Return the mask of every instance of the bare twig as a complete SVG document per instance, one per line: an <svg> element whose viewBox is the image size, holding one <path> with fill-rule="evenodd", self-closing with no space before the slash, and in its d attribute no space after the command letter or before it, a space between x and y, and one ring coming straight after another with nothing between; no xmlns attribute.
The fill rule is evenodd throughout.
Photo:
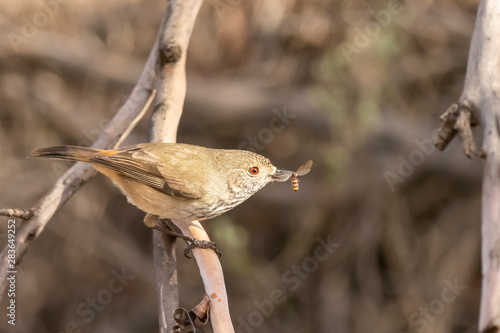
<svg viewBox="0 0 500 333"><path fill-rule="evenodd" d="M434 143L439 150L443 151L456 135L456 131L455 126L458 116L459 111L459 105L454 102L440 117L441 122L442 120L442 124Z"/></svg>
<svg viewBox="0 0 500 333"><path fill-rule="evenodd" d="M130 123L128 126L119 137L118 141L113 145L113 149L114 149L120 146L121 144L130 133L135 127L137 124L142 118L149 108L156 94L156 90L153 90L150 96L146 102L142 109L137 115Z"/></svg>
<svg viewBox="0 0 500 333"><path fill-rule="evenodd" d="M206 294L199 304L198 304L189 312L184 308L178 308L175 312L174 317L177 324L174 328L174 332L179 332L186 328L191 329L193 333L197 333L199 328L201 332L204 332L200 329L209 322L209 316L210 298Z"/></svg>
<svg viewBox="0 0 500 333"><path fill-rule="evenodd" d="M442 124L434 143L439 150L443 151L456 135L458 133L462 141L465 155L469 158L479 156L472 133L471 128L477 125L478 123L477 119L470 105L466 102L460 104L456 103L452 104L440 117Z"/></svg>
<svg viewBox="0 0 500 333"><path fill-rule="evenodd" d="M26 220L27 220L33 216L33 211L31 210L20 209L14 208L8 208L6 209L0 209L0 216L6 216L10 217L19 218Z"/></svg>
<svg viewBox="0 0 500 333"><path fill-rule="evenodd" d="M460 109L460 113L456 121L455 127L462 141L465 155L469 158L474 158L477 154L477 150L474 139L471 129L471 109L466 105L461 105Z"/></svg>

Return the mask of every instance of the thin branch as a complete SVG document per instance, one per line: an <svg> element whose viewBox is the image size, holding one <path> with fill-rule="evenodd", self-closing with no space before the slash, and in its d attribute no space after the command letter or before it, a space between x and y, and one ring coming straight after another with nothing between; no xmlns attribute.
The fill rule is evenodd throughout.
<svg viewBox="0 0 500 333"><path fill-rule="evenodd" d="M34 239L38 237L52 217L57 211L83 184L97 173L90 164L76 163L62 176L57 180L53 186L31 209L33 215L16 230L16 263L19 263ZM141 112L152 94L154 79L154 70L159 46L155 44L150 54L141 77L125 103L116 114L92 147L104 149L113 147L120 139L124 138L127 130ZM0 254L0 301L5 290L8 267L8 247L5 247Z"/></svg>
<svg viewBox="0 0 500 333"><path fill-rule="evenodd" d="M33 216L33 211L31 210L12 208L8 208L4 209L0 209L0 216L5 216L17 218L21 218L22 219L27 220Z"/></svg>
<svg viewBox="0 0 500 333"><path fill-rule="evenodd" d="M471 108L465 105L461 105L460 109L460 113L456 121L455 127L460 137L463 144L464 154L469 158L474 158L477 154L477 150L474 138L472 134L471 127Z"/></svg>
<svg viewBox="0 0 500 333"><path fill-rule="evenodd" d="M137 115L130 123L120 136L117 142L114 144L113 149L114 149L118 148L135 127L137 124L142 118L149 108L153 100L156 95L156 90L153 90L149 98L146 102L142 109Z"/></svg>
<svg viewBox="0 0 500 333"><path fill-rule="evenodd" d="M472 108L466 100L460 104L456 103L452 104L440 117L442 124L435 139L434 143L437 148L442 151L445 149L455 136L458 133L463 145L465 155L469 158L473 158L477 156L483 157L477 149L471 128L478 125L478 121Z"/></svg>
<svg viewBox="0 0 500 333"><path fill-rule="evenodd" d="M442 152L452 140L455 136L457 131L456 132L455 126L459 111L459 106L457 103L453 103L440 117L442 123L437 136L434 143L437 148Z"/></svg>

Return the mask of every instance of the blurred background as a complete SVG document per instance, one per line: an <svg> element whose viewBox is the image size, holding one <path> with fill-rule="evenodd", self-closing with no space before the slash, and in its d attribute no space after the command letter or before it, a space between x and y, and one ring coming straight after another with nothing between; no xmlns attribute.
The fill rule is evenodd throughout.
<svg viewBox="0 0 500 333"><path fill-rule="evenodd" d="M435 151L429 143L443 113L461 94L478 0L367 1L299 0L207 0L203 5L192 36L187 60L188 92L177 141L219 148L251 149L266 156L282 168L295 169L308 159L315 160L312 172L303 179L296 194L289 183L271 184L239 207L204 224L221 251L232 316L237 332L477 332L480 292L480 197L482 162L467 160L457 140L444 152ZM63 144L91 145L126 99L141 72L156 35L166 5L164 1L111 0L105 1L0 1L0 161L0 207L30 208L72 164L59 161L26 159L32 148ZM60 209L24 257L17 274L17 326L11 327L3 314L0 321L0 332L158 332L157 307L152 260L151 231L142 224L144 214L129 204L107 178L97 174ZM185 243L178 241L180 305L190 309L202 299L204 292L196 263L181 256ZM150 110L124 144L134 144L148 141ZM5 245L7 218L1 217L0 244ZM109 283L121 280L120 292L110 292ZM7 296L0 305L5 309Z"/></svg>

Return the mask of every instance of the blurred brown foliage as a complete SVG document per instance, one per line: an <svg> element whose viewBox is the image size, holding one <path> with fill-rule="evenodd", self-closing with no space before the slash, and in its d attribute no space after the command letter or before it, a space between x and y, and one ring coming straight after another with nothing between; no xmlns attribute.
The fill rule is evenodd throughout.
<svg viewBox="0 0 500 333"><path fill-rule="evenodd" d="M222 259L233 318L238 332L476 332L480 292L480 196L481 162L467 160L456 141L443 154L426 146L441 114L461 93L478 0L371 1L283 0L210 0L205 2L193 33L188 56L188 93L178 141L220 148L252 148L283 168L294 169L310 158L315 162L312 172L302 179L300 192L294 193L288 183L269 186L238 208L205 224L223 254ZM32 148L61 144L90 145L124 100L138 77L155 37L165 6L165 2L115 1L48 1L0 2L0 24L3 36L0 48L0 183L0 207L29 208L69 166L62 162L25 159ZM68 332L67 323L75 322L81 332L157 332L157 309L151 253L151 231L142 225L143 213L132 207L106 177L98 174L59 211L25 257L17 275L17 325L12 328L2 314L0 332ZM179 257L180 305L189 308L202 299L204 293L195 262ZM147 142L149 120L147 115L125 144ZM133 278L117 293L109 293L109 283L123 271ZM336 245L324 261L313 259L319 245L329 237ZM0 218L0 244L5 245L7 218ZM389 187L387 171L400 178ZM449 285L457 282L467 288L452 291ZM292 116L276 121L272 119L286 112ZM96 311L91 308L92 297L97 299Z"/></svg>

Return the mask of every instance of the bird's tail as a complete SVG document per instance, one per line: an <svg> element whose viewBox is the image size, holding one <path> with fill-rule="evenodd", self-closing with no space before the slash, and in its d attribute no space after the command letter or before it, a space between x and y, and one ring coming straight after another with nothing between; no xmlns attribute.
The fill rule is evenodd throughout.
<svg viewBox="0 0 500 333"><path fill-rule="evenodd" d="M77 161L89 162L90 158L100 154L110 155L105 153L108 151L99 150L85 147L65 145L61 146L56 146L45 148L40 148L34 149L31 153L31 157L41 157L46 158L66 160Z"/></svg>

